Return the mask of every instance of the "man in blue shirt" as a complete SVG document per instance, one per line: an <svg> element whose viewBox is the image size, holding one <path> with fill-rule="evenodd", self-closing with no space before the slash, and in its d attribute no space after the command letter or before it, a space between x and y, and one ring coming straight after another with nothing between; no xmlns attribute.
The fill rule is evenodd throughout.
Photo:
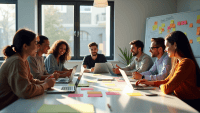
<svg viewBox="0 0 200 113"><path fill-rule="evenodd" d="M133 74L133 78L138 79L142 79L146 78L145 79L154 81L159 80L164 80L168 75L171 68L171 60L168 56L167 53L164 52L165 48L164 41L164 39L160 37L158 38L152 38L151 41L151 46L149 52L151 52L151 57L157 57L153 65L149 71L141 72L143 73L135 72Z"/></svg>
<svg viewBox="0 0 200 113"><path fill-rule="evenodd" d="M84 56L86 57L83 59L83 63L82 64L84 68L84 72L93 72L94 70L95 63L103 63L107 62L107 61L104 55L103 54L99 54L97 53L98 51L98 45L94 42L90 42L92 43L88 44L89 50L91 54L91 55Z"/></svg>

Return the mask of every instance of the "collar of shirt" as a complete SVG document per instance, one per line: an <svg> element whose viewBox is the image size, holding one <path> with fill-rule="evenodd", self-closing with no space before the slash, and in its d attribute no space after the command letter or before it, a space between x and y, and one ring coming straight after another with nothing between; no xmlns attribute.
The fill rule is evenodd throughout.
<svg viewBox="0 0 200 113"><path fill-rule="evenodd" d="M143 52L139 58L135 57L135 59L138 63L139 62L143 59L142 58L145 54Z"/></svg>
<svg viewBox="0 0 200 113"><path fill-rule="evenodd" d="M162 62L164 58L167 54L165 51L164 53L160 59L157 59L157 62Z"/></svg>

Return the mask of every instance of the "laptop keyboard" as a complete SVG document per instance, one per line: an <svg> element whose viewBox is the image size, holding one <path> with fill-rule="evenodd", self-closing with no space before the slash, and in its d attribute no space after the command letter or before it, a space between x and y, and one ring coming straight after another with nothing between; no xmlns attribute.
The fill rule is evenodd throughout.
<svg viewBox="0 0 200 113"><path fill-rule="evenodd" d="M66 87L62 87L61 90L74 90L74 86L68 86Z"/></svg>

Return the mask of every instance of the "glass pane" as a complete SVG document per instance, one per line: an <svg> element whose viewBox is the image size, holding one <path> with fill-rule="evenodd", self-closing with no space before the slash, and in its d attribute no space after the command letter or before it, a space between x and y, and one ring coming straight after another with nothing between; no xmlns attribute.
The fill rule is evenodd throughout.
<svg viewBox="0 0 200 113"><path fill-rule="evenodd" d="M72 5L42 5L42 35L44 35L48 37L50 42L50 46L57 40L62 39L66 40L70 47L71 51L71 56L74 56L74 6Z"/></svg>
<svg viewBox="0 0 200 113"><path fill-rule="evenodd" d="M8 45L11 45L12 43L13 38L16 31L16 8L15 4L0 4L0 52L1 50L0 55L0 57L3 57L4 56L2 52L3 48Z"/></svg>
<svg viewBox="0 0 200 113"><path fill-rule="evenodd" d="M87 44L88 45L91 42L95 42L99 45L98 49L99 49L98 53L104 54L106 56L110 56L110 6L109 6L105 8L98 8L91 6L86 6L81 5L80 8L80 56L90 55Z"/></svg>

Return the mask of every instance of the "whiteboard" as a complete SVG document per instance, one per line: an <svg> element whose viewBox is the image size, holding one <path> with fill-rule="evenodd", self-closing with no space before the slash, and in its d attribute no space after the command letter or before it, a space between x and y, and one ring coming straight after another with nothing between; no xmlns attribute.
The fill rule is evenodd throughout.
<svg viewBox="0 0 200 113"><path fill-rule="evenodd" d="M197 27L200 27L200 24L197 23L197 16L200 15L200 11L196 11L192 12L185 12L170 14L158 16L152 17L147 18L146 21L146 26L145 39L145 43L144 52L149 55L152 54L149 52L149 48L151 43L151 38L156 38L161 37L165 38L166 35L169 34L167 29L170 24L171 24L171 20L174 20L175 27L176 31L178 30L183 32L186 33L187 36L189 40L192 39L193 41L193 43L191 43L191 46L194 54L196 58L200 58L200 43L198 42L197 41L197 37L200 37L200 35L197 35ZM187 20L187 24L185 25L178 25L178 22L184 21ZM160 35L159 32L159 27L165 28L164 29L164 30ZM152 30L154 29L152 27L154 26L156 21L157 21L157 29ZM193 27L189 27L190 23L193 23ZM173 30L172 28L168 31L172 32ZM165 24L165 27L162 27L162 24Z"/></svg>

